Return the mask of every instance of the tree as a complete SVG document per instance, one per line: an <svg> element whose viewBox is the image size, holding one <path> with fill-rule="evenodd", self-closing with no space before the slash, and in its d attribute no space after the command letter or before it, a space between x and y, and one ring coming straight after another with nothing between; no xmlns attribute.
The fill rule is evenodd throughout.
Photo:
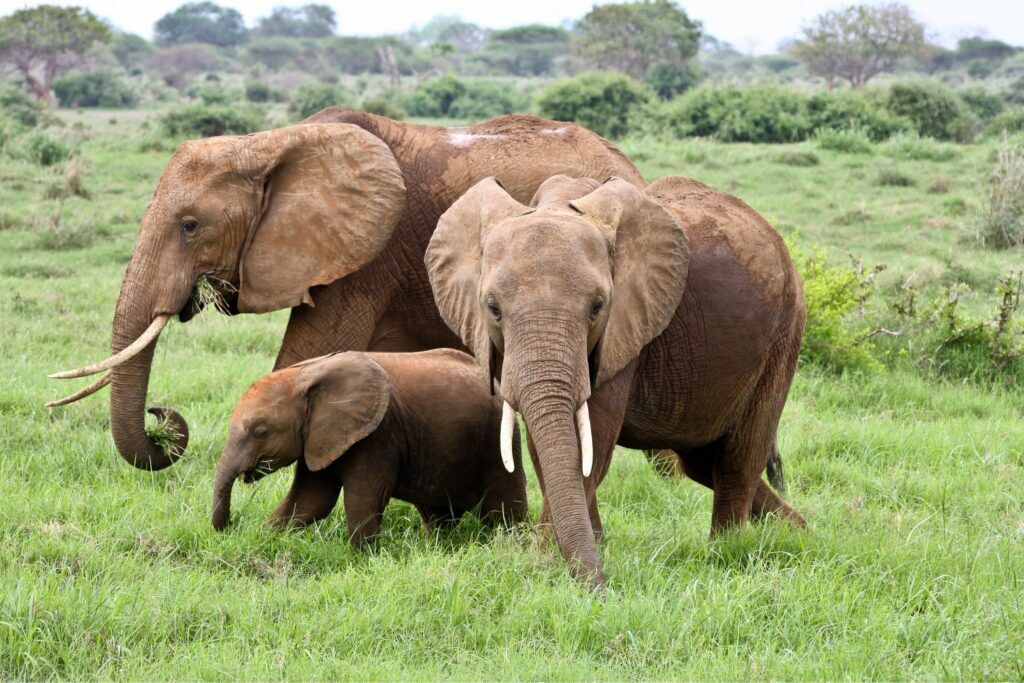
<svg viewBox="0 0 1024 683"><path fill-rule="evenodd" d="M1017 48L998 40L992 40L976 36L974 37L959 39L956 51L958 61L967 62L977 60L985 60L997 64L1006 58L1013 55L1017 52Z"/></svg>
<svg viewBox="0 0 1024 683"><path fill-rule="evenodd" d="M19 10L0 20L0 66L9 66L17 71L30 91L40 100L48 104L53 102L51 87L53 80L79 63L86 51L96 43L106 43L110 38L110 28L89 11L79 7L60 7L49 5L41 5L33 8Z"/></svg>
<svg viewBox="0 0 1024 683"><path fill-rule="evenodd" d="M141 62L153 51L152 45L142 37L134 34L119 31L115 31L110 46L111 51L123 68L130 70L139 67Z"/></svg>
<svg viewBox="0 0 1024 683"><path fill-rule="evenodd" d="M488 36L480 57L485 62L490 66L504 72L520 76L537 76L551 73L556 59L569 53L569 33L563 28L532 24L494 31Z"/></svg>
<svg viewBox="0 0 1024 683"><path fill-rule="evenodd" d="M919 55L925 49L924 26L915 19L905 5L892 3L878 6L857 5L830 11L818 16L811 24L802 28L803 38L794 45L794 55L806 64L811 72L826 79L831 91L837 78L846 79L854 89L861 87L878 74L892 69L900 59Z"/></svg>
<svg viewBox="0 0 1024 683"><path fill-rule="evenodd" d="M301 38L319 38L333 35L336 27L336 16L334 11L331 7L321 4L308 4L298 8L276 7L269 16L259 19L254 33L265 36L279 36Z"/></svg>
<svg viewBox="0 0 1024 683"><path fill-rule="evenodd" d="M595 7L578 23L576 39L573 44L573 50L587 65L600 69L614 69L625 73L638 80L642 80L653 62L665 62L681 69L696 55L699 48L702 30L700 22L691 20L683 9L668 0L644 0L640 2L609 4Z"/></svg>
<svg viewBox="0 0 1024 683"><path fill-rule="evenodd" d="M222 47L238 45L246 40L247 35L242 16L237 10L223 7L208 1L183 4L157 21L154 28L157 42L163 45L191 43L205 43Z"/></svg>
<svg viewBox="0 0 1024 683"><path fill-rule="evenodd" d="M191 44L173 45L155 52L151 54L147 61L148 67L158 73L170 87L181 88L188 84L193 76L204 71L212 71L220 66L221 61L213 48L206 44Z"/></svg>
<svg viewBox="0 0 1024 683"><path fill-rule="evenodd" d="M474 53L480 51L487 36L487 31L478 25L463 21L459 16L440 15L433 18L421 28L410 31L407 37L413 44L424 47L437 43L449 43L458 51L464 53Z"/></svg>

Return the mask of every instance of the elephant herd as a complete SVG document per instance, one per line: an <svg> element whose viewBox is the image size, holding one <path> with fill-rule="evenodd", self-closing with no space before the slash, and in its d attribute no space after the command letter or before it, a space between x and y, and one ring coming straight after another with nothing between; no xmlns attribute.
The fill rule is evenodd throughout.
<svg viewBox="0 0 1024 683"><path fill-rule="evenodd" d="M416 125L332 106L297 125L248 135L183 142L169 162L144 217L116 303L110 359L56 376L77 377L109 371L100 380L53 405L72 402L111 384L110 423L118 453L136 467L155 471L172 465L188 447L188 422L175 410L145 405L156 338L174 315L184 323L198 312L197 282L212 283L229 314L292 310L272 374L254 383L236 407L215 480L213 524L222 529L228 522L231 485L295 462L293 485L270 521L277 525L302 525L328 515L342 493L352 541L358 544L376 532L389 497L411 501L430 527L470 509L505 524L528 518L515 412L522 416L529 450L543 495L539 528L551 529L573 575L593 587L605 582L596 543L604 536L595 490L608 472L615 444L670 455L685 475L713 490L712 532L773 513L799 526L804 521L761 476L782 489L776 431L797 363L806 316L801 282L779 234L749 205L693 179L668 176L648 185L628 157L602 138L578 125L513 114L461 129ZM174 440L161 446L145 431L146 410L169 422Z"/></svg>

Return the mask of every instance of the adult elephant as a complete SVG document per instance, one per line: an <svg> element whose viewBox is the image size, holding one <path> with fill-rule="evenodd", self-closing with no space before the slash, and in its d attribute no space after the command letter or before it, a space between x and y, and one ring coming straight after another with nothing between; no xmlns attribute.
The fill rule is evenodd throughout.
<svg viewBox="0 0 1024 683"><path fill-rule="evenodd" d="M442 216L425 256L439 310L492 379L499 379L508 424L519 410L529 430L531 451L559 546L575 575L595 585L604 581L594 539L601 530L594 491L607 472L616 442L632 448L674 450L686 475L713 489L712 531L775 511L800 526L804 520L761 479L769 460L777 457L776 430L797 363L806 315L801 283L780 235L750 207L693 179L667 177L644 189L616 177L604 183L562 176L546 181L528 207L492 179L481 181Z"/></svg>
<svg viewBox="0 0 1024 683"><path fill-rule="evenodd" d="M518 115L502 116L472 127L450 128L409 124L333 106L297 125L244 136L226 136L182 143L168 164L144 217L117 300L113 323L111 359L57 376L76 377L111 370L102 380L54 404L71 402L111 383L111 429L120 456L139 469L158 470L168 467L184 452L188 439L187 422L174 410L151 407L148 411L169 420L177 439L165 450L146 434L144 422L150 369L157 337L173 315L185 322L196 313L193 294L197 281L205 276L224 295L229 313L258 313L293 307L275 368L331 352L357 350L416 350L463 346L439 317L422 259L438 218L457 198L483 177L497 176L512 196L526 202L545 179L554 174L599 178L617 174L640 186L643 177L623 154L603 139L580 126Z"/></svg>

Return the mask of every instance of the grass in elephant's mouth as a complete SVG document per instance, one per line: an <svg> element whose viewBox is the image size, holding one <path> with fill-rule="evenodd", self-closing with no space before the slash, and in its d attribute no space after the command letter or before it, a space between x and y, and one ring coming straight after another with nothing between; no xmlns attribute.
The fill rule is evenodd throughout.
<svg viewBox="0 0 1024 683"><path fill-rule="evenodd" d="M224 295L221 290L225 290L233 292L237 290L231 283L211 275L202 275L197 279L193 289L192 296L193 308L203 314L209 307L225 315L228 311L228 305Z"/></svg>

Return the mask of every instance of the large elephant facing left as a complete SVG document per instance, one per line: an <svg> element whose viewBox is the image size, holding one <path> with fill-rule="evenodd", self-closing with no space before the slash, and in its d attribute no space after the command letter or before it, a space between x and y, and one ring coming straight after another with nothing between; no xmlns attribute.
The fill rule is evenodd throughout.
<svg viewBox="0 0 1024 683"><path fill-rule="evenodd" d="M144 423L149 375L157 336L173 315L186 322L196 312L193 291L203 276L219 288L231 313L258 313L293 308L275 368L334 351L411 351L442 347L465 348L440 318L422 259L440 215L478 180L494 175L514 198L526 203L544 180L558 174L602 180L612 174L642 187L643 178L625 156L602 138L579 126L518 115L502 116L472 127L448 128L408 124L332 106L298 125L244 136L229 136L182 143L166 168L142 223L115 308L111 359L61 376L76 377L111 370L105 378L62 402L78 399L109 382L111 386L111 427L117 449L124 459L140 469L157 470L170 466L188 445L188 424L176 411L153 407L148 410L169 420L179 437L165 450L147 435Z"/></svg>

